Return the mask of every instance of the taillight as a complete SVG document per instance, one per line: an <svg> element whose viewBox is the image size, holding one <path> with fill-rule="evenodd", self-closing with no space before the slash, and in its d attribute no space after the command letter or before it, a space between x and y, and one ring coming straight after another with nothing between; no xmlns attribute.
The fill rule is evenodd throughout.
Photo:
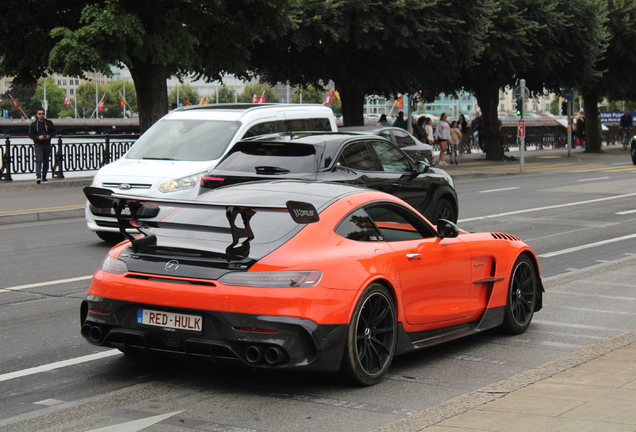
<svg viewBox="0 0 636 432"><path fill-rule="evenodd" d="M226 285L237 286L275 288L300 288L316 286L319 283L323 273L319 271L274 271L272 272L240 272L228 273L222 276L218 281Z"/></svg>
<svg viewBox="0 0 636 432"><path fill-rule="evenodd" d="M127 264L123 261L115 258L109 255L107 255L102 264L101 270L106 272L118 274L122 274L128 272Z"/></svg>

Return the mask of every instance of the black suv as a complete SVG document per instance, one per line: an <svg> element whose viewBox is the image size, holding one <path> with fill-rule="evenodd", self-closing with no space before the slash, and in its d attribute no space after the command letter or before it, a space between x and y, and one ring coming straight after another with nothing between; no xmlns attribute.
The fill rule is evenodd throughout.
<svg viewBox="0 0 636 432"><path fill-rule="evenodd" d="M350 133L283 133L260 136L236 143L216 167L201 177L200 194L222 186L250 181L280 179L295 179L334 182L363 186L392 194L402 199L415 208L434 224L439 219L447 219L456 222L458 217L458 201L452 178L443 170L431 167L426 161L414 161L391 142L377 135L365 135Z"/></svg>

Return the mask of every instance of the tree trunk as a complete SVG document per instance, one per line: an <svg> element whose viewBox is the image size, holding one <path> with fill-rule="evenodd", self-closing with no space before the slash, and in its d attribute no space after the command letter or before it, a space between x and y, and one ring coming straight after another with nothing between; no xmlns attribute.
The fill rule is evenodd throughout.
<svg viewBox="0 0 636 432"><path fill-rule="evenodd" d="M140 132L143 133L158 120L165 115L168 111L167 78L169 78L166 68L162 66L150 64L140 61L133 60L129 66L130 72L135 86L137 98L139 116Z"/></svg>
<svg viewBox="0 0 636 432"><path fill-rule="evenodd" d="M593 89L583 93L585 120L585 153L602 153L602 135L598 104L600 96L598 89Z"/></svg>
<svg viewBox="0 0 636 432"><path fill-rule="evenodd" d="M341 97L343 120L344 126L364 126L364 100L365 96L364 92L346 82L336 81L338 84L338 90Z"/></svg>
<svg viewBox="0 0 636 432"><path fill-rule="evenodd" d="M498 112L499 86L495 83L489 80L481 80L475 93L480 107L481 115L480 146L486 154L486 159L496 161L504 160L504 155L502 133L499 129Z"/></svg>

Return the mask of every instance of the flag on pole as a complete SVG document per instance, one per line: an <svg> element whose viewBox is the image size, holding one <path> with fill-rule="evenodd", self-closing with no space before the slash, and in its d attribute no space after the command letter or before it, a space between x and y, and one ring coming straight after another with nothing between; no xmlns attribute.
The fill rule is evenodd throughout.
<svg viewBox="0 0 636 432"><path fill-rule="evenodd" d="M332 89L332 98L335 100L339 100L340 98L339 92L334 89L333 91Z"/></svg>
<svg viewBox="0 0 636 432"><path fill-rule="evenodd" d="M121 93L121 92L118 91L119 100L119 104L120 108L124 108L124 107L127 103L125 99Z"/></svg>
<svg viewBox="0 0 636 432"><path fill-rule="evenodd" d="M202 105L208 104L207 103L207 96L208 95L204 96L201 100L199 104Z"/></svg>
<svg viewBox="0 0 636 432"><path fill-rule="evenodd" d="M265 92L264 90L259 100L259 103L266 103L266 99Z"/></svg>
<svg viewBox="0 0 636 432"><path fill-rule="evenodd" d="M189 99L189 98L184 96L184 106L190 106L191 104L190 100Z"/></svg>
<svg viewBox="0 0 636 432"><path fill-rule="evenodd" d="M68 108L71 104L71 102L66 95L67 94L63 94L64 102L64 108Z"/></svg>
<svg viewBox="0 0 636 432"><path fill-rule="evenodd" d="M326 95L326 96L323 102L323 105L330 105L333 100L333 90L330 90Z"/></svg>
<svg viewBox="0 0 636 432"><path fill-rule="evenodd" d="M102 97L98 104L98 111L103 111L104 109L104 100L105 96L102 96Z"/></svg>
<svg viewBox="0 0 636 432"><path fill-rule="evenodd" d="M404 105L404 100L403 95L400 94L396 102L396 105L395 105L397 109L403 109Z"/></svg>
<svg viewBox="0 0 636 432"><path fill-rule="evenodd" d="M255 93L257 92L253 92L253 98L252 103L259 103L259 98L257 94Z"/></svg>
<svg viewBox="0 0 636 432"><path fill-rule="evenodd" d="M17 101L10 95L9 95L14 105L17 109L21 109Z"/></svg>

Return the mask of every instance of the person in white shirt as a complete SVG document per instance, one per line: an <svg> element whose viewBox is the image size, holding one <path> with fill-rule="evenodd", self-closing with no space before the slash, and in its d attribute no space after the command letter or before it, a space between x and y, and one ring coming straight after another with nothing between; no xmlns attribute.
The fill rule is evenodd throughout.
<svg viewBox="0 0 636 432"><path fill-rule="evenodd" d="M440 146L439 161L439 165L448 165L444 160L444 158L447 146L450 139L450 124L446 121L447 117L447 113L442 113L439 123L437 125L435 132L435 137Z"/></svg>

